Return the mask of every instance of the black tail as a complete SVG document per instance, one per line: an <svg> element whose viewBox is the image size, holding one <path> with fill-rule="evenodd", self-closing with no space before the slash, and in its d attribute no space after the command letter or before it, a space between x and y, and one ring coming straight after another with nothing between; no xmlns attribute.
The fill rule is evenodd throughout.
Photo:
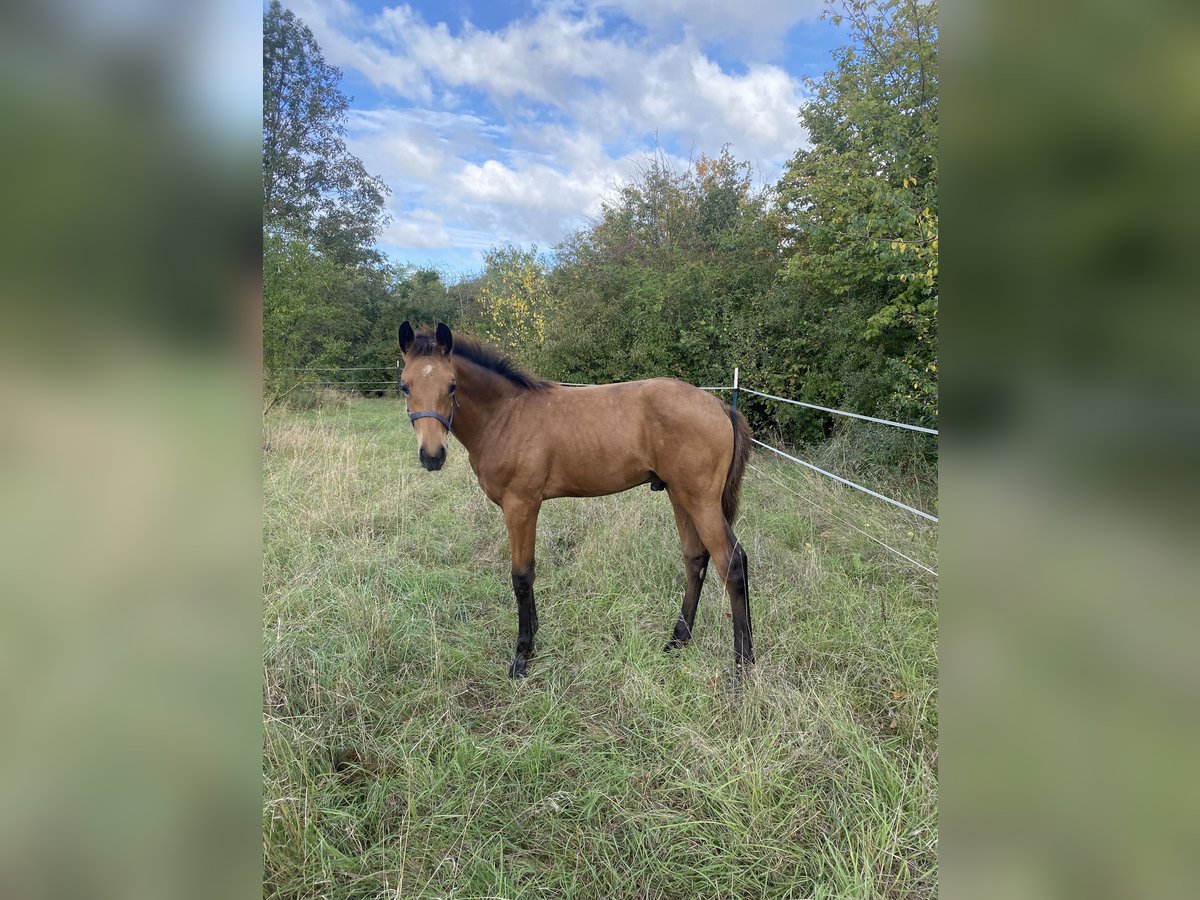
<svg viewBox="0 0 1200 900"><path fill-rule="evenodd" d="M722 496L722 507L724 516L728 524L732 525L738 509L741 483L750 449L752 432L744 416L732 407L725 407L733 428L733 453Z"/></svg>

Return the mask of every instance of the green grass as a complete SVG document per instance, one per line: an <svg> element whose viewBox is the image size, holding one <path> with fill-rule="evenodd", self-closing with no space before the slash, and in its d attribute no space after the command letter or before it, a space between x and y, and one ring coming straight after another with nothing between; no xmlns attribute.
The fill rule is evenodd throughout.
<svg viewBox="0 0 1200 900"><path fill-rule="evenodd" d="M682 565L667 497L643 487L614 497L547 502L539 523L537 594L541 629L526 681L506 677L516 627L503 518L478 489L462 448L452 442L445 470L431 474L418 467L412 430L394 400L362 400L299 412L275 408L265 424L264 789L265 895L275 897L597 897L927 897L936 894L937 583L832 517L847 520L936 568L936 533L910 516L756 452L747 473L737 531L748 553L758 667L739 692L732 688L732 631L719 578L709 573L691 646L678 654L662 654L683 594Z"/></svg>

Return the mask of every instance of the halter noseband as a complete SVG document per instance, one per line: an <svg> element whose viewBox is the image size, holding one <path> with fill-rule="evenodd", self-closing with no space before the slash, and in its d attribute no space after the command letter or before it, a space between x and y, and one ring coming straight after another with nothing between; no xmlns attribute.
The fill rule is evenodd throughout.
<svg viewBox="0 0 1200 900"><path fill-rule="evenodd" d="M452 404L451 412L449 420L436 411L429 411L407 412L408 416L415 429L415 420L427 417L435 419L445 426L448 432L453 433L452 425L455 411L458 405L456 394L451 394Z"/></svg>

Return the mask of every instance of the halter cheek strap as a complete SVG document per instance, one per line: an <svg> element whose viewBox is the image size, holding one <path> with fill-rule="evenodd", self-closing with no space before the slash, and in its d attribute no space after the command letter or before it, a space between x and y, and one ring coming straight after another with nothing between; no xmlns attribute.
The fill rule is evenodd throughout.
<svg viewBox="0 0 1200 900"><path fill-rule="evenodd" d="M458 405L457 396L452 394L452 407L449 420L436 411L427 411L409 412L407 413L411 423L415 426L415 421L420 418L434 418L446 427L447 431L453 433L452 425L455 411Z"/></svg>

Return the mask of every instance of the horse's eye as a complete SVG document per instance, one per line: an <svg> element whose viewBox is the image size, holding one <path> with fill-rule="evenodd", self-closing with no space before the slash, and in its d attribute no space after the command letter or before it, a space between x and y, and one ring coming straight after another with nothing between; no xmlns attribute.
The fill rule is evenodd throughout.
<svg viewBox="0 0 1200 900"><path fill-rule="evenodd" d="M408 395L410 390L408 384L401 384L401 390L403 394Z"/></svg>
<svg viewBox="0 0 1200 900"><path fill-rule="evenodd" d="M452 383L449 387L449 392L450 394L454 394L456 390L457 386L456 383Z"/></svg>

